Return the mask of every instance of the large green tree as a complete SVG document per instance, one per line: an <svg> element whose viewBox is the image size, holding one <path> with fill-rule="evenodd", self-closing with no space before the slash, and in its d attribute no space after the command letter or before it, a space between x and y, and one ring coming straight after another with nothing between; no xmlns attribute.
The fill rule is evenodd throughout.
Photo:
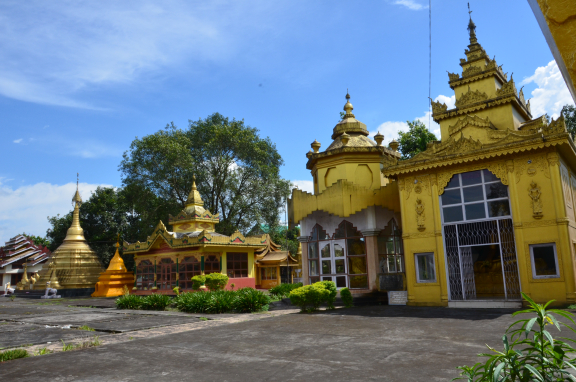
<svg viewBox="0 0 576 382"><path fill-rule="evenodd" d="M204 207L214 213L220 213L220 222L216 227L218 232L230 235L237 228L246 233L255 223L265 223L271 226L278 224L278 213L289 193L290 182L280 177L279 170L284 161L269 138L260 138L258 129L245 125L243 120L230 119L216 113L198 121L189 121L188 129L182 130L171 124L167 125L165 129L151 135L135 139L125 154L119 167L125 187L137 187L148 191L161 198L179 203L182 208L191 189L192 177L196 176L198 189L205 202Z"/></svg>
<svg viewBox="0 0 576 382"><path fill-rule="evenodd" d="M406 121L409 126L409 130L406 132L399 131L399 151L402 155L401 159L409 159L421 152L425 151L429 142L437 140L436 136L427 129L424 123L419 120L412 121Z"/></svg>
<svg viewBox="0 0 576 382"><path fill-rule="evenodd" d="M568 132L571 134L573 139L576 137L576 107L573 105L565 105L562 110L561 112L564 117Z"/></svg>

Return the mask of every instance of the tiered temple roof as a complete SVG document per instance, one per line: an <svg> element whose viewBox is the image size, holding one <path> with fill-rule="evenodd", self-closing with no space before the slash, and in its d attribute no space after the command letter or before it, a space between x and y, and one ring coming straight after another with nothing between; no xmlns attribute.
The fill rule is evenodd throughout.
<svg viewBox="0 0 576 382"><path fill-rule="evenodd" d="M47 247L40 245L35 245L31 239L23 235L17 235L6 242L4 247L0 247L0 268L2 268L9 264L17 262L26 262L27 266L33 266L41 263L47 260L51 256L51 252Z"/></svg>

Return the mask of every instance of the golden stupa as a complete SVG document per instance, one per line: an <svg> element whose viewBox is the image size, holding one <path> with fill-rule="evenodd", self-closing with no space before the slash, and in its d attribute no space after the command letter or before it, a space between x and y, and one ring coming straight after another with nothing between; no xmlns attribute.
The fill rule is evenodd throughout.
<svg viewBox="0 0 576 382"><path fill-rule="evenodd" d="M79 215L79 211L82 200L79 193L77 184L77 189L72 201L75 205L73 215L73 221L62 244L53 252L50 260L43 267L39 274L39 279L34 285L34 290L45 290L47 281L50 281L50 287L58 289L58 293L64 297L81 296L89 295L94 291L95 285L102 270L100 262L96 254L90 247L85 239L83 230L80 225Z"/></svg>
<svg viewBox="0 0 576 382"><path fill-rule="evenodd" d="M92 295L92 297L113 297L122 295L125 291L125 287L131 289L131 287L134 283L134 277L133 273L128 271L119 253L119 241L116 244L116 251L106 271L101 273L98 281L95 286L95 291Z"/></svg>

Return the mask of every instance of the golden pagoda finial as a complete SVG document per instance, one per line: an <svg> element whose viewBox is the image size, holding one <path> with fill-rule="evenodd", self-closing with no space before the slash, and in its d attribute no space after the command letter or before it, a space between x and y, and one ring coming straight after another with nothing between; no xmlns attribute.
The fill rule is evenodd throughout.
<svg viewBox="0 0 576 382"><path fill-rule="evenodd" d="M72 199L72 203L75 205L80 204L83 202L79 193L79 173L77 173L77 188L75 194Z"/></svg>
<svg viewBox="0 0 576 382"><path fill-rule="evenodd" d="M204 206L204 203L198 191L197 192L197 187L195 182L196 178L197 177L193 176L193 183L191 191L188 196L186 203L187 206L190 205Z"/></svg>
<svg viewBox="0 0 576 382"><path fill-rule="evenodd" d="M344 119L351 118L355 118L354 114L352 114L353 106L350 102L350 96L347 88L346 101L347 99L347 101L343 109L346 113L344 117Z"/></svg>
<svg viewBox="0 0 576 382"><path fill-rule="evenodd" d="M471 17L471 13L474 11L471 11L469 1L468 4L468 11L470 19L469 20L468 29L470 37L470 43L472 44L476 44L477 42L476 34L475 32L476 26L472 20Z"/></svg>

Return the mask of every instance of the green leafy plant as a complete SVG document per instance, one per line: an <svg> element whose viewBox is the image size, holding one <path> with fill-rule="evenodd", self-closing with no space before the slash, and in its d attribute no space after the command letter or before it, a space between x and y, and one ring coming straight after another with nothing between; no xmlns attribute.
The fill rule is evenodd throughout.
<svg viewBox="0 0 576 382"><path fill-rule="evenodd" d="M291 303L301 308L301 312L310 312L318 309L321 304L326 301L330 294L330 290L329 292L322 283L318 282L311 285L308 285L292 290L289 295Z"/></svg>
<svg viewBox="0 0 576 382"><path fill-rule="evenodd" d="M175 303L178 310L189 313L208 313L213 314L229 312L234 309L235 300L237 297L237 292L233 291L209 291L203 292L182 293Z"/></svg>
<svg viewBox="0 0 576 382"><path fill-rule="evenodd" d="M282 298L287 298L290 294L291 291L298 288L303 286L303 284L301 283L297 283L291 284L287 283L285 284L281 284L274 287L269 290L269 292L271 296L275 296L281 299Z"/></svg>
<svg viewBox="0 0 576 382"><path fill-rule="evenodd" d="M504 347L503 351L498 351L488 346L492 353L478 355L489 358L483 363L477 363L473 366L462 366L457 368L461 370L461 375L453 380L462 379L473 382L511 381L509 382L540 381L544 382L553 381L576 381L575 377L568 370L576 370L575 350L569 343L564 341L576 342L568 338L554 339L548 329L554 327L560 331L563 326L576 333L574 328L567 324L557 321L555 314L568 319L572 324L576 324L571 313L556 309L547 308L554 300L550 301L544 305L536 303L523 292L522 297L527 301L530 307L524 310L513 313L513 317L522 314L534 314L535 317L519 320L510 325L502 339Z"/></svg>
<svg viewBox="0 0 576 382"><path fill-rule="evenodd" d="M204 275L196 275L191 278L192 284L192 289L195 290L199 290L201 286L205 285L206 281L206 276Z"/></svg>
<svg viewBox="0 0 576 382"><path fill-rule="evenodd" d="M15 294L11 294L9 298L10 298L11 301L14 301L16 297L16 295Z"/></svg>
<svg viewBox="0 0 576 382"><path fill-rule="evenodd" d="M90 331L94 331L96 330L86 325L82 325L84 326L81 326L77 328L79 330Z"/></svg>
<svg viewBox="0 0 576 382"><path fill-rule="evenodd" d="M229 278L227 275L220 273L210 273L212 274L208 274L205 278L205 283L208 288L212 291L216 291L223 290L226 286L228 282Z"/></svg>
<svg viewBox="0 0 576 382"><path fill-rule="evenodd" d="M76 347L76 345L72 343L67 344L63 341L65 340L61 340L61 341L63 345L62 351L70 351L75 349Z"/></svg>
<svg viewBox="0 0 576 382"><path fill-rule="evenodd" d="M320 283L322 284L329 293L326 297L325 301L328 306L328 309L335 309L334 304L335 299L337 294L337 290L336 285L333 281L321 281Z"/></svg>
<svg viewBox="0 0 576 382"><path fill-rule="evenodd" d="M353 298L351 293L349 289L347 288L342 288L340 291L340 296L345 307L348 308L353 307Z"/></svg>
<svg viewBox="0 0 576 382"><path fill-rule="evenodd" d="M141 296L133 295L124 295L120 297L115 301L117 309L130 309L135 310L140 309L140 308L142 304L142 298Z"/></svg>
<svg viewBox="0 0 576 382"><path fill-rule="evenodd" d="M152 294L142 298L141 303L140 309L145 310L149 310L164 311L168 305L172 302L172 298L170 296L162 294Z"/></svg>
<svg viewBox="0 0 576 382"><path fill-rule="evenodd" d="M261 311L266 310L270 302L270 297L260 291L248 287L237 290L237 297L235 301L234 308L237 312L244 313L258 312Z"/></svg>
<svg viewBox="0 0 576 382"><path fill-rule="evenodd" d="M50 350L45 347L40 349L39 349L32 354L35 356L39 356L49 354L54 352Z"/></svg>
<svg viewBox="0 0 576 382"><path fill-rule="evenodd" d="M3 362L16 359L21 358L29 357L29 354L27 350L21 349L15 349L6 351L0 353L0 362Z"/></svg>
<svg viewBox="0 0 576 382"><path fill-rule="evenodd" d="M180 294L179 290L181 289L177 286L173 288L174 293L175 291L176 296L179 296Z"/></svg>

